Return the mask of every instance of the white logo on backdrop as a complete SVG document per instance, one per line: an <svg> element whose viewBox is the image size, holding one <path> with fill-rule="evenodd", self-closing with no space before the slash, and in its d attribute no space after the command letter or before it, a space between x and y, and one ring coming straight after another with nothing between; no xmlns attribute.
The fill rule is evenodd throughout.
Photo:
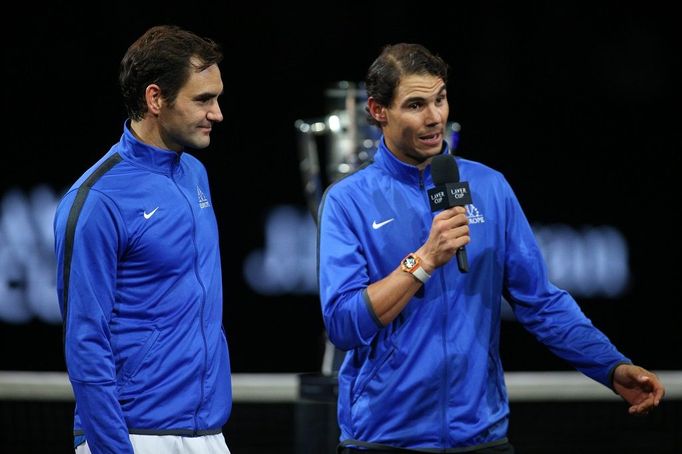
<svg viewBox="0 0 682 454"><path fill-rule="evenodd" d="M36 318L49 323L61 323L56 290L56 265L52 224L58 199L54 191L46 186L39 186L29 191L12 189L0 196L0 320L10 323L24 323ZM577 228L562 224L532 226L546 261L552 282L570 292L576 297L618 298L626 292L629 280L628 245L622 234L613 226L593 226ZM290 205L279 205L268 212L264 228L264 248L252 251L243 262L243 274L246 282L256 292L264 295L303 294L315 295L317 291L316 247L317 239L316 226L308 210ZM468 215L483 218L471 208Z"/></svg>
<svg viewBox="0 0 682 454"><path fill-rule="evenodd" d="M56 290L56 261L54 251L53 219L58 200L53 190L42 184L27 193L18 189L10 189L0 199L0 320L11 323L21 323L28 322L35 317L49 323L60 323L61 319Z"/></svg>
<svg viewBox="0 0 682 454"><path fill-rule="evenodd" d="M547 262L550 278L554 284L569 291L576 297L593 297L618 298L626 291L629 279L628 246L624 236L613 226L589 226L576 228L563 224L548 225L533 225L540 249ZM254 291L268 295L292 293L317 294L316 251L316 227L308 211L293 206L283 205L272 209L266 218L264 248L252 252L247 258L244 265L244 277ZM467 216L476 223L486 223L483 215L474 205L467 205Z"/></svg>

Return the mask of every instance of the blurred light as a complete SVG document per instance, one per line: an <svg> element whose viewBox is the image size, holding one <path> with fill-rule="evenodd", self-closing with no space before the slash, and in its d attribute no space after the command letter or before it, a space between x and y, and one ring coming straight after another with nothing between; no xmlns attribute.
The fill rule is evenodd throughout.
<svg viewBox="0 0 682 454"><path fill-rule="evenodd" d="M251 252L246 258L243 265L244 278L251 288L258 293L266 295L293 294L305 294L316 293L317 278L316 259L316 227L309 212L287 205L282 205L270 210L265 223L265 245L264 249Z"/></svg>
<svg viewBox="0 0 682 454"><path fill-rule="evenodd" d="M578 229L562 224L536 225L533 229L548 266L550 279L554 284L571 292L574 296L585 297L600 297L613 298L621 296L626 290L630 275L629 270L629 255L626 240L617 229L611 226L586 226Z"/></svg>
<svg viewBox="0 0 682 454"><path fill-rule="evenodd" d="M25 323L36 317L48 323L61 323L56 291L54 245L52 222L58 200L53 191L45 186L37 186L28 195L17 189L6 192L0 201L0 320L12 323ZM550 279L558 287L568 290L575 298L618 298L627 292L630 278L628 245L622 234L613 226L589 226L577 228L562 224L532 226L547 265ZM255 292L266 295L297 294L317 295L316 243L317 239L316 226L309 212L303 208L290 205L280 205L269 211L265 225L265 243L263 248L251 252L243 262L243 274L246 282ZM503 301L503 318L514 318L508 305Z"/></svg>
<svg viewBox="0 0 682 454"><path fill-rule="evenodd" d="M335 132L337 132L341 130L341 121L338 115L330 115L328 118L329 127L330 131Z"/></svg>
<svg viewBox="0 0 682 454"><path fill-rule="evenodd" d="M28 196L18 189L13 189L6 192L0 201L0 320L11 323L20 323L27 322L36 317L48 323L60 323L61 319L56 290L56 259L54 255L54 240L52 228L52 222L58 201L53 190L42 185L33 189Z"/></svg>
<svg viewBox="0 0 682 454"><path fill-rule="evenodd" d="M322 132L326 130L326 126L324 122L316 122L312 124L311 129L313 132L317 133Z"/></svg>
<svg viewBox="0 0 682 454"><path fill-rule="evenodd" d="M305 133L309 132L310 130L310 125L307 123L301 120L297 120L295 123L295 127L299 129L300 132Z"/></svg>
<svg viewBox="0 0 682 454"><path fill-rule="evenodd" d="M568 291L576 298L618 298L626 292L630 277L628 263L629 257L627 243L622 234L613 226L588 226L577 229L564 224L532 226L547 265L550 279L555 285ZM308 211L289 205L283 205L273 209L267 217L265 228L265 248L251 253L244 263L244 276L253 290L261 294L274 295L293 293L317 294L316 251L316 227ZM511 311L505 301L503 316L510 317ZM468 210L469 216L475 217L478 211L473 207Z"/></svg>

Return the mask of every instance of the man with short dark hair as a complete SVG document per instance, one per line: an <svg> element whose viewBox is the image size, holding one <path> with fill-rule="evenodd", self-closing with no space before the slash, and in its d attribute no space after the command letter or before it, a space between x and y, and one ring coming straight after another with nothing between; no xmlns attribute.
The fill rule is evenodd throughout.
<svg viewBox="0 0 682 454"><path fill-rule="evenodd" d="M217 100L224 90L219 67L223 55L215 42L175 26L155 26L133 43L121 61L119 82L128 114L120 140L95 164L79 178L61 200L54 219L59 299L64 325L65 360L76 401L74 428L76 453L230 454L221 431L232 410L229 355L222 323L222 278L217 226L206 169L188 150L207 148L213 126L224 119Z"/></svg>
<svg viewBox="0 0 682 454"><path fill-rule="evenodd" d="M470 182L472 203L432 213L427 190L433 187L432 158L451 154L444 136L449 113L446 63L421 45L402 43L386 47L369 68L366 82L370 120L381 128L382 137L372 162L328 187L319 209L319 284L324 321L331 341L347 353L338 374L338 419L341 431L339 453L442 452L513 453L513 448L507 438L509 407L499 349L501 299L503 295L511 303L518 321L553 352L596 381L612 388L630 404L629 413L645 414L659 404L665 390L655 374L634 365L587 319L571 296L549 282L543 258L517 198L502 174L477 162L456 157L457 168L462 180ZM466 245L469 272L462 272L453 257ZM467 213L475 213L478 222L469 225Z"/></svg>

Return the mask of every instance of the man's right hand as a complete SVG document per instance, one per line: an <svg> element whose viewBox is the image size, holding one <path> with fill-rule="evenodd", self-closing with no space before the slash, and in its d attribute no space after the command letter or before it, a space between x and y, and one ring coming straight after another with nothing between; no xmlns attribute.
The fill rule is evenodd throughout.
<svg viewBox="0 0 682 454"><path fill-rule="evenodd" d="M429 274L452 259L458 249L464 246L470 242L469 229L465 208L460 206L457 206L444 210L435 216L433 220L428 240L416 253L422 260L422 266Z"/></svg>

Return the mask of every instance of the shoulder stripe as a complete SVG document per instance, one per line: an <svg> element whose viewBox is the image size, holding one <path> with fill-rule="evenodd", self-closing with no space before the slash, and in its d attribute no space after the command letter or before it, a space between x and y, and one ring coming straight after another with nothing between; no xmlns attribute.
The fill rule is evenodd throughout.
<svg viewBox="0 0 682 454"><path fill-rule="evenodd" d="M70 275L70 270L72 258L75 233L78 218L92 186L106 173L117 164L122 161L122 157L117 153L115 153L100 165L85 181L79 188L73 203L69 212L65 232L65 242L63 268L63 278L64 288L63 292L64 310L63 341L65 342L68 317L68 299Z"/></svg>

